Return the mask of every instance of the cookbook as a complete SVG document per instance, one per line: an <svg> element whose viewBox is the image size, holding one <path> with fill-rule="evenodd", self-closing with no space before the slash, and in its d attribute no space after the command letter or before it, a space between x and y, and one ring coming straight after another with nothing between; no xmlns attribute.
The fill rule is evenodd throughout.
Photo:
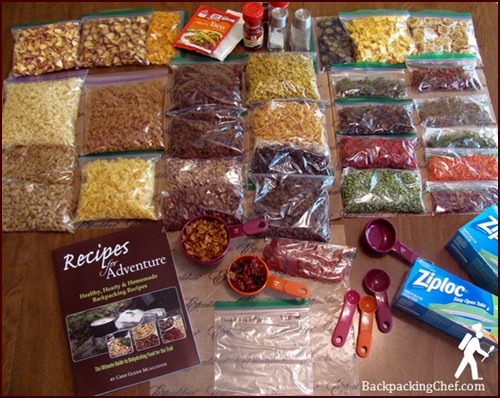
<svg viewBox="0 0 500 398"><path fill-rule="evenodd" d="M76 395L97 395L140 383L154 378L200 365L200 360L168 240L162 221L146 223L100 237L73 244L53 251L53 261L58 282L64 326L66 330Z"/></svg>

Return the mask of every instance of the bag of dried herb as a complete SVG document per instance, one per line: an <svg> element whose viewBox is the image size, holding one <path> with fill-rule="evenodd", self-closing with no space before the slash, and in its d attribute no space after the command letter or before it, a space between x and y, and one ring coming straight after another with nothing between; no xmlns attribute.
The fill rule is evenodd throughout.
<svg viewBox="0 0 500 398"><path fill-rule="evenodd" d="M426 147L431 148L464 148L479 149L498 148L498 127L488 127L464 126L462 127L444 127L438 128L426 127L423 132L423 139Z"/></svg>
<svg viewBox="0 0 500 398"><path fill-rule="evenodd" d="M425 99L421 98L414 99L417 112L423 127L444 127L473 125L493 124L496 120L491 106L491 102L488 94L474 95L457 95Z"/></svg>
<svg viewBox="0 0 500 398"><path fill-rule="evenodd" d="M386 169L375 169L359 170L352 168L343 168L341 189L344 205L344 211L347 213L425 213L425 207L423 201L421 178L420 173L417 171Z"/></svg>
<svg viewBox="0 0 500 398"><path fill-rule="evenodd" d="M426 188L429 193L432 205L432 214L457 213L481 213L492 205L498 203L498 181L468 181L466 182L460 181L454 182L426 182Z"/></svg>
<svg viewBox="0 0 500 398"><path fill-rule="evenodd" d="M338 118L336 124L336 129L339 134L352 135L367 135L396 134L411 133L415 132L415 127L412 118L412 114L413 104L411 100L407 100L372 98L352 98L350 99L340 99L335 101L335 106L338 113Z"/></svg>
<svg viewBox="0 0 500 398"><path fill-rule="evenodd" d="M336 98L378 97L391 98L403 98L407 97L407 93L405 77L405 67L402 65L390 65L379 63L352 63L341 65L332 65L330 74L328 74L330 83L334 90Z"/></svg>
<svg viewBox="0 0 500 398"><path fill-rule="evenodd" d="M426 149L425 154L428 166L428 181L459 181L482 180L498 180L498 150L452 149Z"/></svg>
<svg viewBox="0 0 500 398"><path fill-rule="evenodd" d="M433 53L424 55L410 56L406 57L406 65L410 74L411 88L415 93L422 93L436 91L476 91L481 90L485 87L486 83L484 75L480 72L476 70L477 62L477 58L475 54Z"/></svg>

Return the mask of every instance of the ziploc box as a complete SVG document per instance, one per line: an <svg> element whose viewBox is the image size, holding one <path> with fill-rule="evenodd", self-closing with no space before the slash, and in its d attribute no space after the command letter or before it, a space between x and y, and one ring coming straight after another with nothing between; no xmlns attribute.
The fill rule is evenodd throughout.
<svg viewBox="0 0 500 398"><path fill-rule="evenodd" d="M492 205L468 223L459 229L452 239L447 243L446 247L459 263L467 272L475 283L482 288L494 294L498 294L498 210L497 205Z"/></svg>
<svg viewBox="0 0 500 398"><path fill-rule="evenodd" d="M498 348L498 297L441 269L432 263L419 258L415 262L394 301L393 306L443 331L456 338L461 339L468 333L474 335L472 325L481 324L483 335L481 342L488 348L493 345L495 352Z"/></svg>

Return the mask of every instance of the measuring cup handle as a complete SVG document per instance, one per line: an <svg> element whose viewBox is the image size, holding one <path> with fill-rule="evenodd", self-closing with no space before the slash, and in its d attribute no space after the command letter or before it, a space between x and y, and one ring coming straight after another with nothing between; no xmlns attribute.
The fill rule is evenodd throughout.
<svg viewBox="0 0 500 398"><path fill-rule="evenodd" d="M352 323L352 319L357 305L353 305L346 302L343 307L341 311L341 316L338 321L334 329L331 340L332 344L336 347L342 347L346 342L350 327Z"/></svg>
<svg viewBox="0 0 500 398"><path fill-rule="evenodd" d="M369 313L361 312L361 319L359 325L359 329L356 347L356 351L358 355L363 358L368 357L370 353L371 349L372 339L373 317L373 313Z"/></svg>
<svg viewBox="0 0 500 398"><path fill-rule="evenodd" d="M310 297L310 289L305 285L295 282L282 279L275 276L269 275L265 286L275 290L280 291L295 297L304 299Z"/></svg>
<svg viewBox="0 0 500 398"><path fill-rule="evenodd" d="M384 292L382 293L377 293L375 294L377 302L377 309L376 314L378 329L383 333L387 333L391 331L393 323L392 320L392 315L391 310L388 303L388 299L386 293Z"/></svg>
<svg viewBox="0 0 500 398"><path fill-rule="evenodd" d="M241 237L247 235L253 235L261 233L266 232L268 228L268 224L267 220L263 219L253 220L248 222L244 224L231 225L227 226L229 233L231 238Z"/></svg>
<svg viewBox="0 0 500 398"><path fill-rule="evenodd" d="M392 249L404 259L411 264L412 266L416 259L420 257L420 256L415 253L409 248L405 245L399 241L396 241Z"/></svg>

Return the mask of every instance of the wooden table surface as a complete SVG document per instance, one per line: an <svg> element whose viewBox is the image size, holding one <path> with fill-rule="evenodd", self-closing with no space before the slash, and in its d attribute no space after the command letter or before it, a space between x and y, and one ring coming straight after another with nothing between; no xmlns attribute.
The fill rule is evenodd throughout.
<svg viewBox="0 0 500 398"><path fill-rule="evenodd" d="M106 234L113 230L78 230L75 234L63 233L2 233L2 395L72 395L73 389L68 350L61 318L58 293L51 258L52 249ZM462 358L457 340L395 309L393 329L389 335L375 334L372 353L369 358L358 360L360 387L363 394L387 395L388 391L366 391L367 387L383 387L382 383L401 383L401 387L414 388L417 382L436 387L435 394L447 395L464 394L442 390L450 383L455 384L454 373ZM439 9L472 12L476 35L483 60L487 82L495 113L498 118L498 4L494 2L485 3L444 3L426 2L306 3L290 3L291 11L303 7L311 10L313 16L334 16L340 11L388 8L414 10ZM443 247L460 226L472 219L473 215L427 216L402 216L390 217L397 229L399 239L427 259L464 279L469 278ZM79 19L83 14L106 9L134 7L139 3L96 2L54 3L2 2L2 75L5 80L10 72L13 43L10 28L16 24L50 20ZM385 269L390 275L393 282L388 293L392 299L408 267L394 256L372 257L359 240L367 218L345 218L334 222L332 226L343 225L347 244L359 248L351 276L351 287L362 292L362 278L369 268L377 267ZM498 355L479 364L479 372L482 377L483 391L467 392L467 395L498 395ZM179 10L179 6L191 15L201 3L144 3L140 7L152 7L156 10ZM148 382L113 393L109 395L145 395L149 393ZM241 10L242 3L210 3L215 8ZM416 392L411 390L394 393L400 395L425 395L425 391ZM472 382L469 375L463 374L459 384Z"/></svg>

